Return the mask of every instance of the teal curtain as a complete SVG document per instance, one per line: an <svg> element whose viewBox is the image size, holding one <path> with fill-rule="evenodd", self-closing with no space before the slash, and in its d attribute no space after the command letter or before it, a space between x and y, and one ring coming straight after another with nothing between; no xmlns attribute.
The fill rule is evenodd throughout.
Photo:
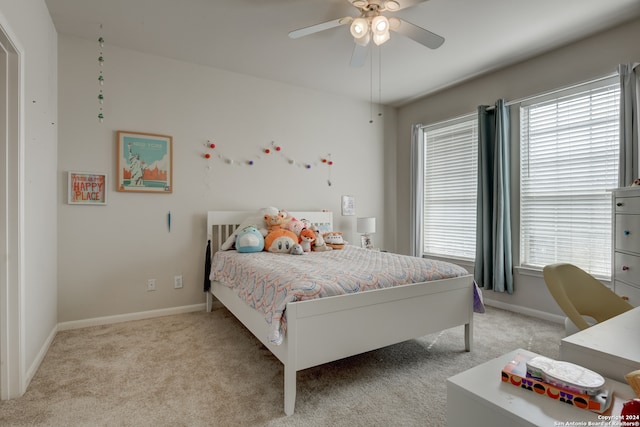
<svg viewBox="0 0 640 427"><path fill-rule="evenodd" d="M640 120L640 110L639 106L640 96L640 87L639 83L640 75L638 69L640 64L622 64L618 66L618 72L620 79L620 153L619 176L619 186L624 187L630 185L634 179L640 177L640 173L638 167L639 158L638 137L638 123Z"/></svg>
<svg viewBox="0 0 640 427"><path fill-rule="evenodd" d="M474 277L478 285L486 289L513 294L512 249L511 241L510 194L510 146L509 111L503 100L498 100L493 107L478 106L478 165L476 253Z"/></svg>
<svg viewBox="0 0 640 427"><path fill-rule="evenodd" d="M424 137L423 124L412 125L411 131L412 135L411 140L411 165L410 169L411 179L411 188L410 201L411 205L410 220L410 255L422 258L423 250L423 204L422 204L424 188L423 166L424 152Z"/></svg>

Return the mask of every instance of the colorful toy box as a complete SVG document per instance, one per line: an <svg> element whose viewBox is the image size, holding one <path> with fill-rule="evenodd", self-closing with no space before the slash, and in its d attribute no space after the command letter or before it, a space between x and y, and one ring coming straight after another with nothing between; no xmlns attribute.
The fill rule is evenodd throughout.
<svg viewBox="0 0 640 427"><path fill-rule="evenodd" d="M502 381L523 389L531 391L541 395L545 395L549 398L577 407L599 413L603 413L610 407L613 393L606 385L599 393L592 395L577 393L573 390L564 388L541 381L528 375L527 368L527 362L533 358L522 354L517 354L516 357L503 368L501 373Z"/></svg>

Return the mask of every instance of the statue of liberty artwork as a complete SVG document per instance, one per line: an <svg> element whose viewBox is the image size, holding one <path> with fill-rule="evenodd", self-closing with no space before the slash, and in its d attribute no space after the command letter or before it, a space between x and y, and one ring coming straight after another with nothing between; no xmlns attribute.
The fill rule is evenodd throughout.
<svg viewBox="0 0 640 427"><path fill-rule="evenodd" d="M124 192L153 192L172 193L172 137L169 136L118 131L118 183L117 190Z"/></svg>
<svg viewBox="0 0 640 427"><path fill-rule="evenodd" d="M133 152L131 148L131 144L129 142L128 146L129 152L129 168L131 175L129 186L144 186L144 173L145 167L140 159L140 155Z"/></svg>

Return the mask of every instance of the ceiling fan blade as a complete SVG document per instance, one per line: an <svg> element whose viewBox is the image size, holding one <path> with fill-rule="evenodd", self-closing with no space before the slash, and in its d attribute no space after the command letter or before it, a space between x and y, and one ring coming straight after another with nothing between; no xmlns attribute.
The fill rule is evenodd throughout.
<svg viewBox="0 0 640 427"><path fill-rule="evenodd" d="M414 40L415 41L431 49L436 49L442 45L445 40L443 37L402 19L399 19L400 23L396 28L390 28L394 31Z"/></svg>
<svg viewBox="0 0 640 427"><path fill-rule="evenodd" d="M340 26L345 24L351 22L352 18L348 17L345 17L317 24L299 29L289 32L288 36L293 39L295 39L309 35L326 30Z"/></svg>
<svg viewBox="0 0 640 427"><path fill-rule="evenodd" d="M354 51L353 49L350 65L353 67L362 67L365 62L369 48L369 44L365 45L354 44Z"/></svg>

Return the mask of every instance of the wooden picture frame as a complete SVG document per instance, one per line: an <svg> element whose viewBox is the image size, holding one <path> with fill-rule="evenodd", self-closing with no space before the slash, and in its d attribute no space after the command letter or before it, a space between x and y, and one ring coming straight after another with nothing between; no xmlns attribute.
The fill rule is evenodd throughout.
<svg viewBox="0 0 640 427"><path fill-rule="evenodd" d="M68 204L99 205L107 205L107 195L108 175L105 173L98 173L75 171L68 171Z"/></svg>
<svg viewBox="0 0 640 427"><path fill-rule="evenodd" d="M170 194L173 190L173 181L172 174L173 170L172 157L172 136L164 135L126 131L117 131L117 192L141 192Z"/></svg>

